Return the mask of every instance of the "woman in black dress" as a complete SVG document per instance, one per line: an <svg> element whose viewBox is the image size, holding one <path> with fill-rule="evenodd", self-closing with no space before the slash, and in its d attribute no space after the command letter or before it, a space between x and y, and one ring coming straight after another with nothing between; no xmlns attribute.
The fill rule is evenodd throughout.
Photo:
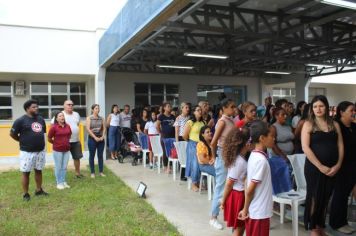
<svg viewBox="0 0 356 236"><path fill-rule="evenodd" d="M344 158L340 169L336 176L335 182L335 187L331 203L329 224L334 229L346 234L351 234L355 229L349 226L347 220L348 198L356 181L356 123L352 123L355 112L355 107L353 103L346 101L339 103L337 108L336 119L340 126L344 144Z"/></svg>
<svg viewBox="0 0 356 236"><path fill-rule="evenodd" d="M307 186L307 191L304 218L305 228L311 231L311 236L325 236L325 221L328 203L334 187L335 175L341 167L344 153L342 136L339 125L328 116L329 112L329 105L325 96L319 95L314 97L311 102L309 118L304 124L302 130L302 148L307 157L305 164L305 175Z"/></svg>

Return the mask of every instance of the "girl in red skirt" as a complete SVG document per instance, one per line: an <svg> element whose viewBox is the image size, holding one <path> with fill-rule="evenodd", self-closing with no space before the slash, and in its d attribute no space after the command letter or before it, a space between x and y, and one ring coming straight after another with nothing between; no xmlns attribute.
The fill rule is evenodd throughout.
<svg viewBox="0 0 356 236"><path fill-rule="evenodd" d="M248 128L240 128L231 130L226 139L223 149L223 158L225 163L225 167L228 168L228 173L223 196L221 203L220 208L224 210L224 219L227 223L227 227L233 227L233 236L242 236L245 228L245 222L238 219L238 214L244 207L244 191L245 187L244 184L247 173L247 161L245 157L249 150L248 140L250 136Z"/></svg>

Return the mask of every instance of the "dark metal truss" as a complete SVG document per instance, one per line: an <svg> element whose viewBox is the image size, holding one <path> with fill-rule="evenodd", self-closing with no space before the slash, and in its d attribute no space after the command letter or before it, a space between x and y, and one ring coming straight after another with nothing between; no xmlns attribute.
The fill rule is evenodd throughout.
<svg viewBox="0 0 356 236"><path fill-rule="evenodd" d="M311 75L318 75L356 70L356 26L344 20L355 15L355 11L334 7L330 7L314 1L302 0L276 12L247 9L238 6L244 1L237 1L229 6L210 5L206 4L184 17L176 17L177 20L168 22L163 26L164 30L160 30L158 34L154 32L144 42L132 49L128 56L120 58L107 69L110 71L145 72L162 73L206 74L213 75L234 75L238 74L251 75L260 74L267 70L284 70L296 73L307 73ZM185 57L183 52L195 52L217 54L225 54L230 57L226 60L218 60L202 58ZM163 69L155 66L158 64L169 64L194 66L194 70ZM324 8L329 8L329 13L318 17L308 17L314 12ZM322 64L324 67L305 66L309 64Z"/></svg>

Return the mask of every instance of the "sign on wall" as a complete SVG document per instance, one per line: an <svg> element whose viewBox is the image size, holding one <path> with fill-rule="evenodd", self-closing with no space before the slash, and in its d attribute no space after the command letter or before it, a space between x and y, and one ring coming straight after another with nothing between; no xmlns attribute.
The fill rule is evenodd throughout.
<svg viewBox="0 0 356 236"><path fill-rule="evenodd" d="M18 96L25 96L25 81L21 80L17 80L19 81L15 81L15 95Z"/></svg>

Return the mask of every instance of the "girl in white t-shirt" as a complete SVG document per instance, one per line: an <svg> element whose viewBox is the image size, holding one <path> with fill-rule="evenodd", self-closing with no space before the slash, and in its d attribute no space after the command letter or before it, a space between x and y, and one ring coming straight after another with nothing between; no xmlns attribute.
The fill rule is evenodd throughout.
<svg viewBox="0 0 356 236"><path fill-rule="evenodd" d="M247 167L247 178L245 192L245 201L243 210L239 213L238 218L241 220L246 220L245 229L246 227L246 236L268 236L269 234L270 217L272 216L272 184L270 167L268 161L268 157L265 150L274 146L275 138L275 133L273 128L263 121L258 120L253 122L252 122L249 128L250 130L251 141L255 146L249 157Z"/></svg>
<svg viewBox="0 0 356 236"><path fill-rule="evenodd" d="M144 133L149 136L148 139L149 150L150 150L149 154L150 168L151 170L153 167L153 158L152 149L149 137L159 135L157 129L156 130L157 122L157 116L155 111L152 111L150 120L146 123L144 129Z"/></svg>
<svg viewBox="0 0 356 236"><path fill-rule="evenodd" d="M242 236L245 228L245 221L237 218L238 213L243 209L245 198L245 180L247 173L247 162L246 155L250 149L249 140L250 136L248 128L235 128L230 131L225 140L222 156L224 160L225 166L228 170L223 196L220 207L224 212L224 220L226 221L227 227L233 227L233 236Z"/></svg>

